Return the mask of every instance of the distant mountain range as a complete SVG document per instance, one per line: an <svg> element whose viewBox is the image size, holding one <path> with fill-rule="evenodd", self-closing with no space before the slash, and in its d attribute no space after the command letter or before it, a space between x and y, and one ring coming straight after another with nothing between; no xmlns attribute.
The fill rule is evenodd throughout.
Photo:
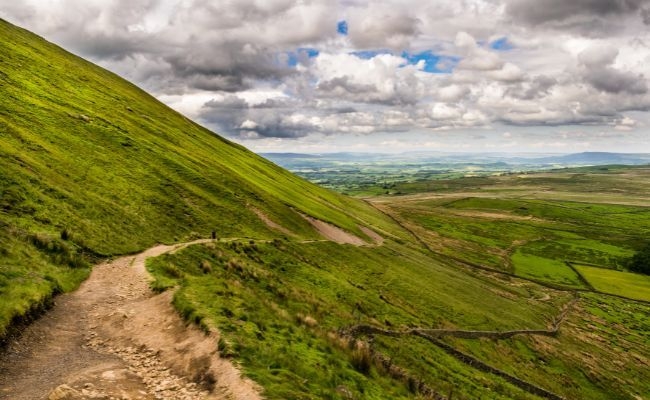
<svg viewBox="0 0 650 400"><path fill-rule="evenodd" d="M582 152L584 153L568 154L568 155L544 157L533 159L538 162L544 163L577 164L596 165L613 164L636 165L650 163L650 154L636 153L637 154L625 153L597 152Z"/></svg>
<svg viewBox="0 0 650 400"><path fill-rule="evenodd" d="M494 153L454 153L432 152L380 153L368 153L338 152L336 153L308 154L296 153L261 153L260 155L278 164L289 168L298 163L322 163L335 162L352 163L356 162L365 163L381 162L400 163L436 163L485 164L504 163L512 166L523 165L532 166L537 165L545 167L552 166L577 166L614 164L635 165L650 164L650 154L645 153L586 152L570 154Z"/></svg>

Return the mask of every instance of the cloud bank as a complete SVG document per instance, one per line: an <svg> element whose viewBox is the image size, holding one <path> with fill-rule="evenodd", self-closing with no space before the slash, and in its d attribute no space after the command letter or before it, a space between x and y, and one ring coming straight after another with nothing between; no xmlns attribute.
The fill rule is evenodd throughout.
<svg viewBox="0 0 650 400"><path fill-rule="evenodd" d="M513 148L519 150L554 148L551 144L564 143L567 147L634 149L650 151L650 76L650 0L521 0L407 1L243 0L223 3L205 0L62 0L17 2L0 0L0 17L23 26L136 82L165 102L223 134L259 150L318 149L318 140L335 149L365 142L367 149L380 149L398 142L461 149L470 142L475 149Z"/></svg>

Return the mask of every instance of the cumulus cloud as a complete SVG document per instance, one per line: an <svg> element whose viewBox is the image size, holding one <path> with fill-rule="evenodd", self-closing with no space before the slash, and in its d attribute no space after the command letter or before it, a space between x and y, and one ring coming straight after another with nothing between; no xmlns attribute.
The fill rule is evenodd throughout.
<svg viewBox="0 0 650 400"><path fill-rule="evenodd" d="M646 0L465 0L461 2L404 0L365 1L285 0L216 2L207 0L61 0L57 2L0 0L0 16L34 31L138 83L165 102L218 131L250 144L275 139L307 142L310 138L397 135L459 135L459 141L483 140L484 131L496 130L510 134L494 136L504 140L516 136L518 144L527 143L521 130L567 126L598 127L632 137L650 124L647 66L650 62L650 3ZM343 21L348 30L337 29Z"/></svg>
<svg viewBox="0 0 650 400"><path fill-rule="evenodd" d="M363 59L351 54L343 54L320 54L316 60L311 71L317 81L315 88L317 95L326 98L335 98L364 103L375 103L395 105L413 105L421 98L425 83L417 77L418 66L405 66L406 59L389 54L379 54L369 59Z"/></svg>
<svg viewBox="0 0 650 400"><path fill-rule="evenodd" d="M203 0L178 1L162 0L121 0L110 2L95 0L67 0L65 7L57 2L45 3L34 0L20 7L3 8L3 14L21 24L26 25L81 54L100 62L108 61L116 71L130 77L133 67L140 68L139 60L150 64L152 60L165 67L150 71L156 76L150 80L175 82L180 81L190 89L236 91L251 88L257 80L280 79L294 72L280 57L283 53L303 43L316 42L335 35L332 28L336 21L335 5L326 0L309 0L297 2L291 0L219 2Z"/></svg>
<svg viewBox="0 0 650 400"><path fill-rule="evenodd" d="M598 90L610 93L617 93L626 92L630 94L645 94L647 91L647 85L645 77L628 71L623 71L612 67L618 55L618 50L611 47L602 48L601 46L589 48L580 53L578 58L582 65L583 69L582 73L586 81Z"/></svg>
<svg viewBox="0 0 650 400"><path fill-rule="evenodd" d="M385 48L402 51L409 48L412 41L419 32L420 21L413 12L415 10L404 7L396 7L390 4L383 4L379 2L369 2L362 5L354 5L347 10L346 15L348 19L348 31L350 40L355 47L362 49L370 49Z"/></svg>
<svg viewBox="0 0 650 400"><path fill-rule="evenodd" d="M591 36L597 36L613 34L624 30L628 27L630 22L648 24L648 0L574 0L570 1L560 0L509 0L506 7L507 12L514 21L535 27L543 27L551 29L574 31Z"/></svg>

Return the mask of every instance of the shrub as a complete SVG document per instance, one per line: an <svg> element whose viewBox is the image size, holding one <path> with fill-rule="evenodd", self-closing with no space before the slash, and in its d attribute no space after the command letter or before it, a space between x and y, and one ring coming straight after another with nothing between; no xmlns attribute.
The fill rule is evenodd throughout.
<svg viewBox="0 0 650 400"><path fill-rule="evenodd" d="M83 256L79 254L75 248L71 245L58 239L51 237L45 234L37 233L35 234L29 235L28 240L35 248L49 256L50 260L56 264L68 266L72 268L88 268L88 263Z"/></svg>
<svg viewBox="0 0 650 400"><path fill-rule="evenodd" d="M206 274L212 272L212 267L209 261L205 260L202 260L200 264L200 268L203 273Z"/></svg>
<svg viewBox="0 0 650 400"><path fill-rule="evenodd" d="M635 254L631 259L627 268L631 271L644 274L650 275L650 244L647 244L644 248Z"/></svg>
<svg viewBox="0 0 650 400"><path fill-rule="evenodd" d="M72 239L72 235L71 231L66 228L64 228L61 232L60 236L61 240L67 241L68 240Z"/></svg>

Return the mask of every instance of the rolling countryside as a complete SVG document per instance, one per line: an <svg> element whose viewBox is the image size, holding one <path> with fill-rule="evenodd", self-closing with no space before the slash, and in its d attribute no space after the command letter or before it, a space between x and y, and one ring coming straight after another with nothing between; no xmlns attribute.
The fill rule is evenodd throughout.
<svg viewBox="0 0 650 400"><path fill-rule="evenodd" d="M650 232L650 166L586 167L481 176L395 181L390 194L377 182L368 184L353 197L321 187L191 121L124 79L4 20L0 20L0 377L0 398L157 398L376 399L650 399L650 277L629 270L629 260L646 246Z"/></svg>

